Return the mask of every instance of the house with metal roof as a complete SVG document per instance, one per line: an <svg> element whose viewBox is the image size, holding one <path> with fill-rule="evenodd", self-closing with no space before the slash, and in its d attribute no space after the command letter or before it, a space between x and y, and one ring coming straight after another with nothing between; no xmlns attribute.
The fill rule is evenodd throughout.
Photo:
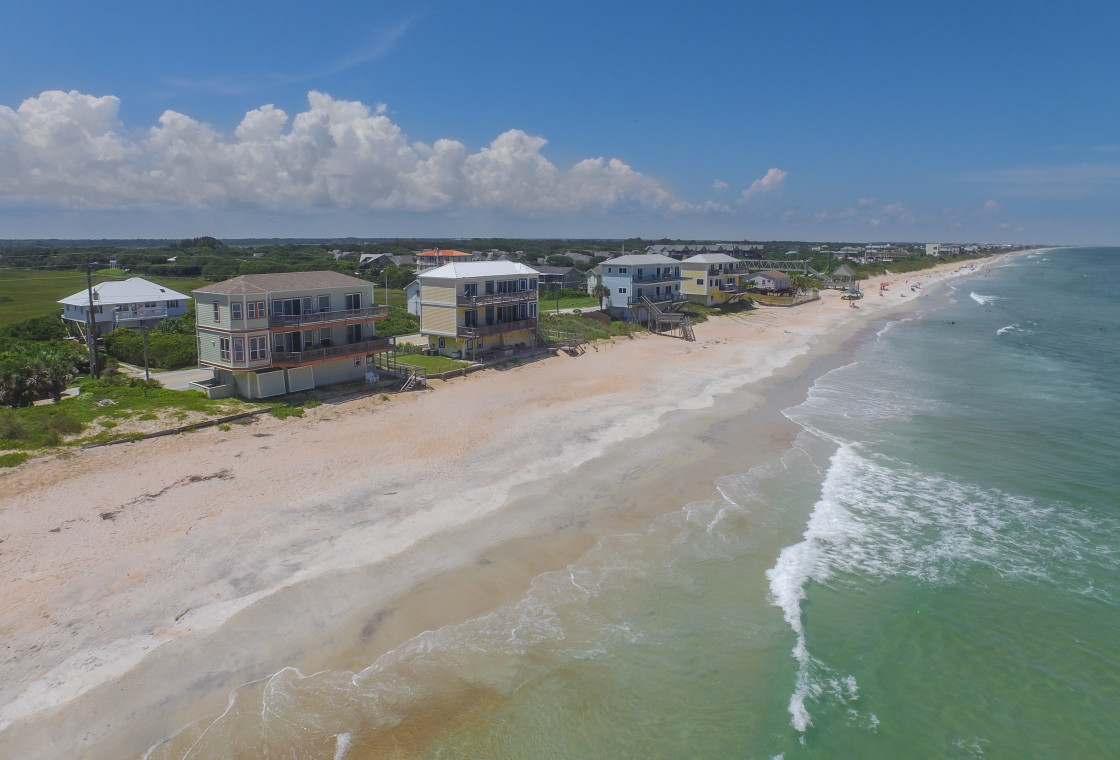
<svg viewBox="0 0 1120 760"><path fill-rule="evenodd" d="M90 305L92 295L92 317L99 333L106 333L118 327L152 327L163 319L179 317L187 313L189 296L139 277L123 280L110 280L95 285L89 290L85 289L58 301L62 306L62 319L85 326L91 314Z"/></svg>
<svg viewBox="0 0 1120 760"><path fill-rule="evenodd" d="M630 254L602 262L602 284L610 290L610 296L606 299L607 309L612 317L634 319L645 323L649 316L645 301L653 302L657 308L670 310L685 301L681 289L682 278L680 262L670 257L658 254Z"/></svg>
<svg viewBox="0 0 1120 760"><path fill-rule="evenodd" d="M421 335L427 337L429 349L446 356L476 359L480 353L532 346L538 338L539 272L521 263L505 261L452 262L419 273Z"/></svg>
<svg viewBox="0 0 1120 760"><path fill-rule="evenodd" d="M375 355L395 348L395 338L377 336L376 322L388 317L388 305L375 305L376 284L335 271L243 275L195 290L199 365L214 369L212 381L191 385L215 398L235 395L250 399L262 398L334 384L365 379Z"/></svg>
<svg viewBox="0 0 1120 760"><path fill-rule="evenodd" d="M751 279L748 268L748 262L722 253L703 253L687 258L681 262L681 274L683 278L681 291L689 301L703 305L710 306L732 303L742 298L747 290L747 282Z"/></svg>

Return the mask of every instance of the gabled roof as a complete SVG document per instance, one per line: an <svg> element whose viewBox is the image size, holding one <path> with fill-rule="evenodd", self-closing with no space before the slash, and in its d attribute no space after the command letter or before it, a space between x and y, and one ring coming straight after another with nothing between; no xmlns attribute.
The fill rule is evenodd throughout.
<svg viewBox="0 0 1120 760"><path fill-rule="evenodd" d="M135 277L120 281L106 281L92 287L95 305L111 305L141 302L154 302L172 300L185 300L191 297L141 278ZM87 290L83 290L58 301L64 305L89 306L89 294Z"/></svg>
<svg viewBox="0 0 1120 760"><path fill-rule="evenodd" d="M228 295L251 294L255 295L282 292L343 287L370 288L373 284L364 280L333 271L311 271L307 272L275 273L242 275L228 280L196 289L195 293L219 294Z"/></svg>
<svg viewBox="0 0 1120 760"><path fill-rule="evenodd" d="M482 261L476 262L466 261L464 262L453 262L428 270L417 275L418 279L428 279L439 278L452 279L474 277L507 276L514 275L537 275L538 271L523 264L509 261Z"/></svg>
<svg viewBox="0 0 1120 760"><path fill-rule="evenodd" d="M772 270L767 270L758 272L757 275L761 275L771 279L784 278L789 278L789 274L781 271L770 269Z"/></svg>
<svg viewBox="0 0 1120 760"><path fill-rule="evenodd" d="M855 272L846 264L842 264L833 271L832 276L845 276L850 277L855 276Z"/></svg>

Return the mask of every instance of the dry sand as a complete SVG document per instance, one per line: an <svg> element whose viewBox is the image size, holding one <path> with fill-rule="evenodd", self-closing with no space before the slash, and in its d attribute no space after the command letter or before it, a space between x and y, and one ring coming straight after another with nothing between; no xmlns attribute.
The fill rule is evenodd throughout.
<svg viewBox="0 0 1120 760"><path fill-rule="evenodd" d="M303 419L260 418L253 423L37 459L0 475L0 576L5 580L0 616L0 743L8 757L132 757L179 727L223 706L231 688L297 662L320 668L346 658L345 627L357 626L368 649L385 648L416 632L479 613L480 600L419 606L375 636L368 618L382 603L407 604L435 574L452 572L502 542L528 533L549 514L497 514L518 492L546 488L614 443L636 440L656 430L668 411L707 407L715 396L775 378L802 357L827 350L878 316L909 308L938 285L970 268L946 265L934 270L875 279L856 310L827 290L820 301L789 309L765 308L696 325L696 342L651 335L591 345L582 357L561 356L433 384L433 390L391 397L368 397L317 407ZM327 604L326 587L366 598L349 609ZM878 295L879 281L892 283L886 296Z"/></svg>

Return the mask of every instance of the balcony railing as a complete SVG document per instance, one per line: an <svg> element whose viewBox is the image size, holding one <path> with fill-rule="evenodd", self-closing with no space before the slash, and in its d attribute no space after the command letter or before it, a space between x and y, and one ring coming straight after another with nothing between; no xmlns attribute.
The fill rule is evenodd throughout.
<svg viewBox="0 0 1120 760"><path fill-rule="evenodd" d="M538 322L537 318L531 318L481 326L460 326L458 330L459 336L470 338L487 337L520 330L531 330L537 327Z"/></svg>
<svg viewBox="0 0 1120 760"><path fill-rule="evenodd" d="M269 325L273 327L295 327L336 322L388 318L390 308L386 305L375 305L357 309L316 312L308 312L303 314L293 315L271 314L269 318Z"/></svg>
<svg viewBox="0 0 1120 760"><path fill-rule="evenodd" d="M483 307L492 305L528 302L537 300L538 290L522 290L502 293L471 295L457 294L457 305L469 307Z"/></svg>
<svg viewBox="0 0 1120 760"><path fill-rule="evenodd" d="M634 284L657 283L684 280L684 276L670 272L659 275L643 275L639 277L635 275L631 280Z"/></svg>
<svg viewBox="0 0 1120 760"><path fill-rule="evenodd" d="M168 315L168 311L166 307L143 307L135 310L115 310L113 313L113 321L118 323L165 319Z"/></svg>
<svg viewBox="0 0 1120 760"><path fill-rule="evenodd" d="M737 283L724 283L719 286L719 290L724 293L735 294L744 293L748 290L745 284Z"/></svg>
<svg viewBox="0 0 1120 760"><path fill-rule="evenodd" d="M307 349L299 352L289 352L273 351L272 356L272 366L294 366L353 356L379 353L391 350L395 347L395 337L384 337L343 345Z"/></svg>
<svg viewBox="0 0 1120 760"><path fill-rule="evenodd" d="M673 303L687 300L683 294L677 293L669 293L657 294L643 293L642 295L632 296L627 300L630 305L642 304L643 299L648 299L656 304L667 303Z"/></svg>

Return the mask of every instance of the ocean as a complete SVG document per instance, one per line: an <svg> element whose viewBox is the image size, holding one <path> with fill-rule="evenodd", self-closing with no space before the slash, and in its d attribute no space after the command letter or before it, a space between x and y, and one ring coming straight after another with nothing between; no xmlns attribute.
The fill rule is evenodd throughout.
<svg viewBox="0 0 1120 760"><path fill-rule="evenodd" d="M924 296L916 310L880 322L782 411L794 444L763 461L743 461L710 484L711 497L672 509L627 532L605 534L573 564L538 575L520 600L486 615L426 632L356 670L302 674L290 668L236 691L223 715L193 725L148 751L147 758L676 758L1107 758L1120 756L1120 336L1120 249L1080 248L1011 256ZM746 414L713 436L731 460L752 431Z"/></svg>

